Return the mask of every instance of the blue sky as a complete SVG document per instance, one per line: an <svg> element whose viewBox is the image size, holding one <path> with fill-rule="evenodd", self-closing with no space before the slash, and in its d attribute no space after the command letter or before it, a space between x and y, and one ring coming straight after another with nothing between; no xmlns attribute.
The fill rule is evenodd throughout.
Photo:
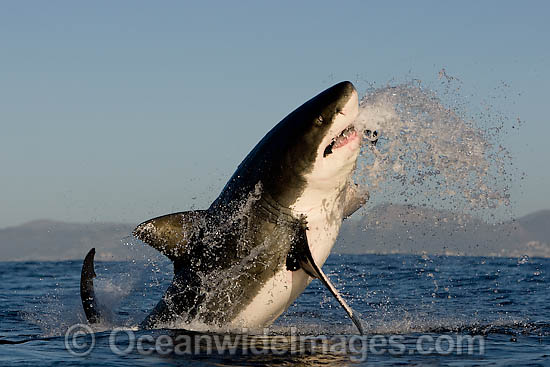
<svg viewBox="0 0 550 367"><path fill-rule="evenodd" d="M547 185L550 181L547 143L550 132L547 116L550 56L547 2L476 1L456 2L423 1L417 2L318 1L300 2L182 2L103 1L87 2L56 1L5 1L0 6L0 228L40 218L86 222L136 222L168 212L205 207L213 200L243 157L275 123L308 98L337 81L352 80L364 88L367 80L379 84L410 75L433 82L441 68L461 79L464 89L479 98L497 94L501 83L510 84L510 97L496 102L526 122L518 134L506 137L517 168L527 176L513 187L514 209L518 215L550 207Z"/></svg>

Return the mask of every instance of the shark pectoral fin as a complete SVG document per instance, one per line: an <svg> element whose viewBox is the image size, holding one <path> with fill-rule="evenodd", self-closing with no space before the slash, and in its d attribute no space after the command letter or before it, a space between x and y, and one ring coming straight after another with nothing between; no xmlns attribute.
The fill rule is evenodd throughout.
<svg viewBox="0 0 550 367"><path fill-rule="evenodd" d="M370 197L369 191L361 191L357 188L358 186L350 181L346 195L346 199L343 216L344 218L348 218L350 216L363 206L367 202Z"/></svg>
<svg viewBox="0 0 550 367"><path fill-rule="evenodd" d="M94 269L94 264L95 248L92 248L86 256L81 270L80 293L82 303L86 318L90 324L100 323L100 315L95 294L93 280L96 276Z"/></svg>
<svg viewBox="0 0 550 367"><path fill-rule="evenodd" d="M185 251L194 228L196 222L205 216L206 211L202 210L197 210L170 214L151 219L138 225L133 231L133 235L157 250L173 261L180 257Z"/></svg>
<svg viewBox="0 0 550 367"><path fill-rule="evenodd" d="M358 329L361 335L364 335L364 329L361 321L356 312L350 307L332 284L329 279L315 262L312 255L307 240L306 229L304 226L296 235L287 258L286 266L288 270L297 270L301 268L309 275L320 280L329 290L345 310Z"/></svg>
<svg viewBox="0 0 550 367"><path fill-rule="evenodd" d="M302 261L301 264L303 268L308 274L312 274L322 282L329 290L332 294L338 301L345 310L351 319L358 329L361 335L364 335L364 330L360 319L355 311L350 307L339 293L337 289L333 286L329 279L323 272L315 263L312 257L309 251L309 261Z"/></svg>

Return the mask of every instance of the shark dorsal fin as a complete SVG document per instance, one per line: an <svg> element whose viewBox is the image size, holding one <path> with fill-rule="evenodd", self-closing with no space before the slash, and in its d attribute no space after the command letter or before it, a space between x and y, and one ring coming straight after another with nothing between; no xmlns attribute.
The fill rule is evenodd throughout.
<svg viewBox="0 0 550 367"><path fill-rule="evenodd" d="M192 233L197 227L198 221L205 217L206 211L202 210L196 210L194 211L180 212L166 215L151 219L138 225L133 232L134 236L146 243L174 261L184 255L187 249Z"/></svg>

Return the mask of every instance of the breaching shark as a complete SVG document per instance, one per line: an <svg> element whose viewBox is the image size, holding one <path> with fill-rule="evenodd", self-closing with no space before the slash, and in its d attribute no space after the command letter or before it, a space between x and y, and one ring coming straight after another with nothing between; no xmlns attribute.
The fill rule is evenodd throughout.
<svg viewBox="0 0 550 367"><path fill-rule="evenodd" d="M141 328L155 328L186 324L197 321L216 329L255 328L268 326L288 308L314 278L318 278L339 301L362 334L363 328L360 318L347 304L321 269L333 247L343 220L361 207L368 200L368 192L359 190L351 179L359 153L363 132L354 124L359 108L357 91L351 82L345 81L332 86L300 106L281 121L260 141L239 166L215 201L205 210L196 210L165 215L144 222L136 227L133 234L172 260L174 269L173 281L158 304L141 324ZM95 252L93 248L84 261L81 278L81 298L88 321L92 324L101 320L93 285Z"/></svg>

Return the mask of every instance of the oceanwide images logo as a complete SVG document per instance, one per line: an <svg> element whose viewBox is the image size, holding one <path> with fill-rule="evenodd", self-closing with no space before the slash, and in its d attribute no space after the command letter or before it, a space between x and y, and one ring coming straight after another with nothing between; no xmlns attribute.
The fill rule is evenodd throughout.
<svg viewBox="0 0 550 367"><path fill-rule="evenodd" d="M290 327L290 334L273 333L266 327L261 334L252 333L246 328L235 334L224 334L185 332L176 330L139 331L135 333L132 329L118 328L102 334L112 353L121 356L133 354L148 355L156 354L161 356L172 355L192 356L219 355L237 355L241 356L252 355L306 355L317 354L322 355L347 356L352 361L365 361L369 355L451 355L483 355L485 351L485 338L479 335L474 336L462 334L427 334L408 337L401 335L300 335L296 327ZM68 329L65 335L65 347L72 356L81 357L89 355L96 345L96 335L90 326L82 324L75 324Z"/></svg>
<svg viewBox="0 0 550 367"><path fill-rule="evenodd" d="M83 324L74 324L66 331L65 336L65 347L69 353L75 356L86 356L90 354L95 346L95 335L93 330L90 326Z"/></svg>

